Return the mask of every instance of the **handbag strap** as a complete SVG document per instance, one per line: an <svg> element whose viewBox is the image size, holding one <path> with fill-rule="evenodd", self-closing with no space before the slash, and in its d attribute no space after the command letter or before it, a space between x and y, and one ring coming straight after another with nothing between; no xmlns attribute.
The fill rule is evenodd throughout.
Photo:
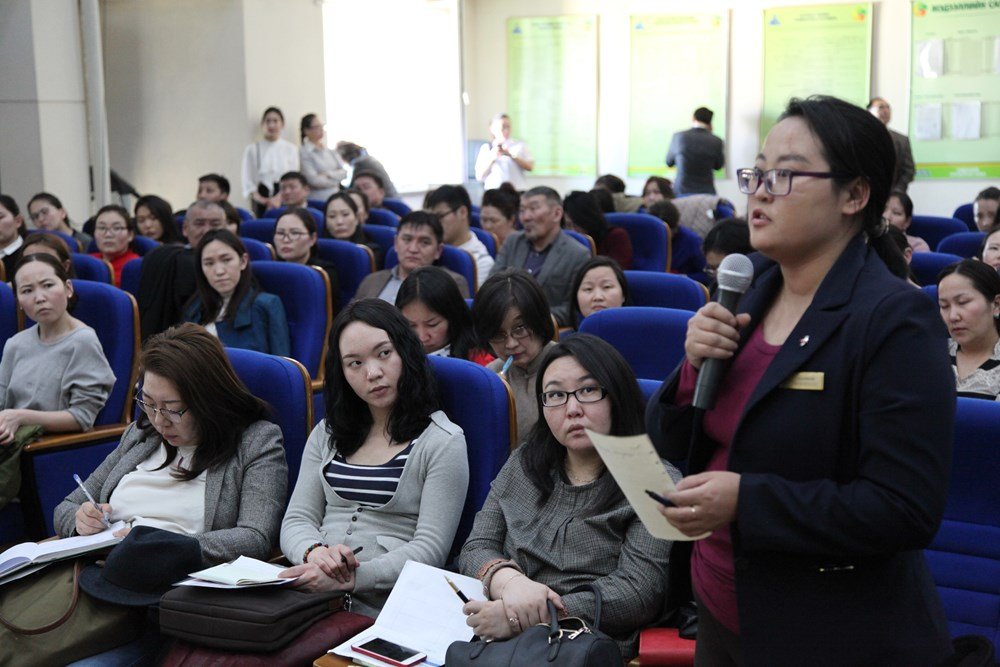
<svg viewBox="0 0 1000 667"><path fill-rule="evenodd" d="M77 606L80 594L79 581L79 577L82 565L80 559L77 559L74 564L73 573L73 592L69 607L65 613L59 618L53 622L37 628L24 628L19 626L0 615L0 624L16 634L25 635L34 635L46 633L57 628L66 622L73 614Z"/></svg>
<svg viewBox="0 0 1000 667"><path fill-rule="evenodd" d="M600 626L602 611L602 595L598 587L591 583L592 584L584 584L573 589L569 592L570 594L580 592L592 592L595 599L595 605L593 630L600 630Z"/></svg>

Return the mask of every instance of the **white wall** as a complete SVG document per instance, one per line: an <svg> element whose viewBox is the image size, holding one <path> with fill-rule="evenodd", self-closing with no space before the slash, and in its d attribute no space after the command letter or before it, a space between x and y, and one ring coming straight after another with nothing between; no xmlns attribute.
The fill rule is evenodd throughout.
<svg viewBox="0 0 1000 667"><path fill-rule="evenodd" d="M732 168L751 164L759 148L759 111L763 102L762 55L763 42L762 15L764 7L822 4L816 0L674 0L669 3L658 0L464 0L464 23L465 89L469 96L466 119L469 138L486 139L488 118L506 106L506 18L517 16L545 16L571 14L598 14L600 23L599 48L598 173L627 174L629 105L629 15L640 13L677 13L731 10L729 96L727 150L727 178L716 185L719 193L733 200L742 212L746 198L738 192ZM885 0L875 3L873 39L872 92L888 99L893 106L892 128L905 133L908 127L910 0ZM919 213L949 216L956 205L971 201L975 194L992 183L980 180L946 181L917 181L908 188ZM594 179L545 177L528 181L553 185L563 192L590 187ZM644 179L627 179L630 192L639 193ZM665 135L682 128L664 128Z"/></svg>

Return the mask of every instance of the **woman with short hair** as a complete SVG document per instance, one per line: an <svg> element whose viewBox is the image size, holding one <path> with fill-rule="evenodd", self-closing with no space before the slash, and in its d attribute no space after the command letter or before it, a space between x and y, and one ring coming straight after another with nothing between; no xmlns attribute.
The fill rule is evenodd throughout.
<svg viewBox="0 0 1000 667"><path fill-rule="evenodd" d="M966 259L946 267L937 278L938 299L941 316L950 333L949 349L959 396L1000 400L1000 277L995 269L978 260Z"/></svg>

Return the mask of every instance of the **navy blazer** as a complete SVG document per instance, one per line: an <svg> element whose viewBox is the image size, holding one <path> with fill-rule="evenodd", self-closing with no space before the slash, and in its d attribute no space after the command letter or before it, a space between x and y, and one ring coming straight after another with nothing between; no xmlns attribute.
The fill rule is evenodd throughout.
<svg viewBox="0 0 1000 667"><path fill-rule="evenodd" d="M941 521L947 496L955 407L955 386L946 347L947 333L933 303L918 290L891 275L860 235L853 239L823 280L812 302L750 396L732 439L728 469L741 474L736 521L731 525L742 650L747 665L922 665L936 663L951 654L945 618L921 550L929 544ZM690 473L704 471L716 446L703 432L695 409L672 405L680 371L675 371L651 400L647 412L647 429L665 458L687 458ZM754 281L738 308L751 315L751 323L741 334L743 344L759 324L783 283L776 263L758 256ZM689 584L690 542L671 553L672 579ZM822 373L823 389L817 392L781 386L798 372ZM681 596L690 591L681 585L673 592Z"/></svg>
<svg viewBox="0 0 1000 667"><path fill-rule="evenodd" d="M283 304L277 296L266 292L250 291L241 302L233 318L216 323L218 337L225 346L252 350L275 355L288 357L291 353L289 328ZM200 323L202 302L197 296L185 311L185 321L189 322Z"/></svg>

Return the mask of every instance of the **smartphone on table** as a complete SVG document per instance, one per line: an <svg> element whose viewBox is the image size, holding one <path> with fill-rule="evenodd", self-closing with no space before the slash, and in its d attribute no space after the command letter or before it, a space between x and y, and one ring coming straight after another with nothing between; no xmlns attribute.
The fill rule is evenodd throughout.
<svg viewBox="0 0 1000 667"><path fill-rule="evenodd" d="M353 650L400 667L407 667L420 663L426 659L426 654L400 645L381 638L376 637L362 643L350 646Z"/></svg>

